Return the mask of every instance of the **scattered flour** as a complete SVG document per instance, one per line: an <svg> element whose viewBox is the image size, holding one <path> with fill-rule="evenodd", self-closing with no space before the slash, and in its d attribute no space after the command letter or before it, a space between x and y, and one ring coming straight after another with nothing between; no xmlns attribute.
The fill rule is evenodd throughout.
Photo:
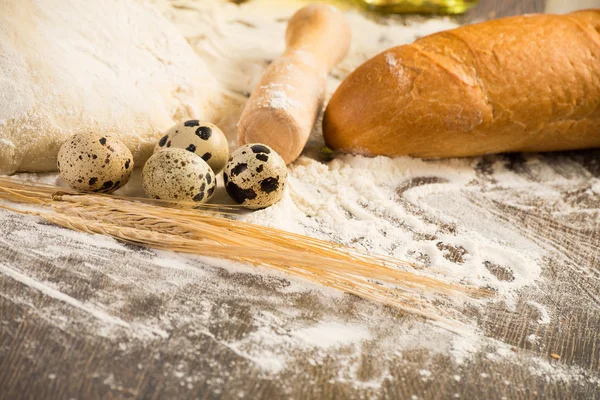
<svg viewBox="0 0 600 400"><path fill-rule="evenodd" d="M596 182L590 187L591 191L595 192L595 193L600 195L600 179L596 179Z"/></svg>
<svg viewBox="0 0 600 400"><path fill-rule="evenodd" d="M291 333L292 336L300 340L313 347L324 348L338 347L362 342L370 337L369 331L364 326L343 324L338 322L332 322L328 323L321 323L315 326L300 329Z"/></svg>
<svg viewBox="0 0 600 400"><path fill-rule="evenodd" d="M528 341L533 344L537 344L538 342L539 337L538 336L534 334L530 334L527 338Z"/></svg>
<svg viewBox="0 0 600 400"><path fill-rule="evenodd" d="M270 108L285 110L299 107L298 102L289 97L285 91L281 88L279 84L272 84L272 83L263 87L269 95L267 100L258 100L258 105L263 106L272 107Z"/></svg>
<svg viewBox="0 0 600 400"><path fill-rule="evenodd" d="M542 305L536 302L532 301L527 301L527 304L531 306L537 310L539 312L540 316L538 320L539 325L544 325L549 324L552 320L547 309Z"/></svg>
<svg viewBox="0 0 600 400"><path fill-rule="evenodd" d="M31 288L39 291L50 297L54 298L68 304L89 314L102 322L112 325L117 325L123 327L129 327L128 323L118 318L112 316L101 310L92 308L69 296L60 291L53 288L46 284L37 281L3 264L0 264L0 272L4 275L11 277L11 278L20 282Z"/></svg>
<svg viewBox="0 0 600 400"><path fill-rule="evenodd" d="M390 67L396 67L398 64L398 62L394 53L388 52L385 54L386 60L387 62Z"/></svg>
<svg viewBox="0 0 600 400"><path fill-rule="evenodd" d="M240 287L219 273L256 275L256 268L230 262L163 252L135 253L113 240L35 224L30 217L0 242L32 250L39 256L53 261L85 253L92 258L73 267L73 272L85 275L97 271L128 288L117 301L99 289L95 303L82 303L33 278L0 263L1 273L89 314L108 325L118 325L132 337L149 341L175 329L185 329L191 353L196 337L208 338L258 367L267 375L280 373L302 358L312 365L323 364L332 353L340 360L340 375L334 379L377 388L390 375L384 366L377 377L363 382L356 378L361 355L375 345L383 360L404 356L414 350L448 356L460 367L485 348L489 359L500 362L518 362L518 358L507 344L487 338L474 321L457 334L422 321L392 321L374 305L361 305L360 318L332 319L332 313L308 318L289 299L295 296L308 296L316 291L332 309L345 299L340 293L259 268L261 280L285 278L290 283L267 294ZM553 203L560 211L569 212L573 209L561 200L564 189L590 178L584 174L566 177L530 156L524 162L536 179L526 179L509 168L503 157L489 157L484 169L480 158L430 161L408 158L365 157L342 155L327 163L320 160L321 134L318 123L304 156L290 167L290 189L282 201L273 207L240 216L243 220L337 242L360 249L409 260L450 282L466 283L495 290L494 300L515 308L521 289L535 289L541 275L540 262L551 253L535 236L505 221L495 208L496 203L524 209L540 201ZM151 1L176 25L228 93L230 103L218 122L235 146L235 125L246 100L269 62L282 52L286 20L301 3L253 0L252 5L237 6L228 2L183 0L175 2L155 0ZM347 11L354 35L350 55L336 68L327 83L330 96L342 79L366 59L392 46L413 41L416 37L456 26L447 18L407 24L381 24L355 11ZM160 318L139 315L134 322L119 317L128 295L162 294L173 297L172 305L165 305ZM235 309L247 307L254 327L248 334L222 338L210 328L216 315L238 318ZM558 380L583 380L586 373L556 366L534 357L530 373ZM21 174L19 178L53 184L61 183L55 174ZM527 303L540 312L539 324L549 324L550 312L540 304L532 301ZM282 88L273 88L284 93L273 100L278 107L291 107ZM0 211L0 229L13 226L8 213ZM124 262L117 267L108 261L113 251L122 254ZM138 195L135 175L126 193ZM436 379L430 369L421 369L422 379ZM589 191L600 194L600 183L594 182ZM178 369L177 376L189 385L186 374ZM275 305L273 310L264 309L269 302ZM487 307L485 301L470 306ZM529 341L535 343L536 335L529 335ZM48 242L38 246L40 237ZM390 55L388 63L398 62Z"/></svg>
<svg viewBox="0 0 600 400"><path fill-rule="evenodd" d="M15 146L13 142L7 139L1 138L0 139L0 144L7 147L14 148Z"/></svg>

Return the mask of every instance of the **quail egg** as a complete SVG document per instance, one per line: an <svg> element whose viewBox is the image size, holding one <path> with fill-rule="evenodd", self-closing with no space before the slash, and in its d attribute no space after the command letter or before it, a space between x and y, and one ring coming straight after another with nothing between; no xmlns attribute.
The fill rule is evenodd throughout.
<svg viewBox="0 0 600 400"><path fill-rule="evenodd" d="M278 202L284 194L287 178L287 169L284 160L269 146L262 144L247 144L239 148L233 153L225 167L223 177L226 189L233 200L242 205L254 209L265 208Z"/></svg>
<svg viewBox="0 0 600 400"><path fill-rule="evenodd" d="M133 157L131 152L124 143L113 137L92 132L72 135L59 149L57 165L60 175L69 186L77 190L109 193L114 191L128 182L134 167Z"/></svg>
<svg viewBox="0 0 600 400"><path fill-rule="evenodd" d="M149 197L159 199L190 201L201 203L207 202L213 195L216 185L215 174L206 162L198 156L186 150L177 148L169 148L154 154L146 163L142 172L142 181L143 189Z"/></svg>
<svg viewBox="0 0 600 400"><path fill-rule="evenodd" d="M216 175L225 167L229 154L229 149L227 139L221 130L215 125L209 122L196 120L189 120L177 124L168 130L164 136L159 141L155 147L154 152L169 148L179 148L184 149L196 154L206 161L213 170Z"/></svg>

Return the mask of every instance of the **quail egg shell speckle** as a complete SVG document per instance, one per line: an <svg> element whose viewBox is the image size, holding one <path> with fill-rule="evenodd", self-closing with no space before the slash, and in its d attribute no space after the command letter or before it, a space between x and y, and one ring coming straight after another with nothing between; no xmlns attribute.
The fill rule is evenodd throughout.
<svg viewBox="0 0 600 400"><path fill-rule="evenodd" d="M189 201L200 203L206 203L212 196L216 186L216 179L213 171L203 159L186 150L177 148L169 148L154 154L146 163L142 172L142 184L146 194L150 197L158 199Z"/></svg>
<svg viewBox="0 0 600 400"><path fill-rule="evenodd" d="M236 202L250 208L256 209L267 207L279 201L284 194L287 178L287 170L284 160L269 146L261 144L247 144L239 148L233 153L226 166L223 175L225 186L228 193Z"/></svg>
<svg viewBox="0 0 600 400"><path fill-rule="evenodd" d="M69 186L77 190L86 191L110 193L127 183L131 175L134 165L132 153L123 142L113 137L91 132L73 135L61 147L58 154L57 166L61 177Z"/></svg>
<svg viewBox="0 0 600 400"><path fill-rule="evenodd" d="M159 141L155 147L154 152L169 148L179 148L187 150L196 154L206 161L217 175L224 167L229 156L229 149L227 139L221 130L215 125L207 121L191 120L183 122L179 123L168 130L164 136Z"/></svg>

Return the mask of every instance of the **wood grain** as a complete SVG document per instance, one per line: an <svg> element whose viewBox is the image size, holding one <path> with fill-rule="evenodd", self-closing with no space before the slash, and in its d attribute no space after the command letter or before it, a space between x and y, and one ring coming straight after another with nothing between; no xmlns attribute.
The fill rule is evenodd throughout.
<svg viewBox="0 0 600 400"><path fill-rule="evenodd" d="M472 20L483 20L530 13L544 12L545 0L530 0L526 1L516 0L490 0L488 1L480 1L478 5L468 12L465 19Z"/></svg>
<svg viewBox="0 0 600 400"><path fill-rule="evenodd" d="M82 252L84 244L64 230L9 213L0 214L0 267L18 274L0 273L0 399L62 399L289 398L301 399L380 398L398 399L411 398L446 399L456 397L472 399L600 398L600 247L599 196L584 178L600 177L600 150L536 155L514 154L482 157L473 161L478 178L468 202L513 227L553 255L542 261L542 278L538 287L524 288L513 308L497 300L484 309L465 308L462 312L477 323L486 336L508 347L512 362L498 361L483 347L465 364L446 354L433 354L424 348L392 353L382 344L410 324L420 323L401 313L348 296L328 295L311 289L291 290L296 284L285 277L255 274L250 271L213 267L198 260L192 265L176 263L177 269L153 263L154 252L133 246L100 246L92 252ZM286 367L268 374L233 343L240 343L268 328L285 337L291 325L333 320L370 321L375 336L364 343L356 356L345 349L321 351L292 349ZM542 169L578 184L561 187L545 182L571 210L567 213L557 213L555 203L534 197L522 197L497 183L493 165L501 165L527 183L545 180ZM468 18L493 17L542 10L543 1L484 1ZM443 177L416 177L397 187L398 202L405 202L402 195L413 187L443 183ZM449 260L459 264L469 252L439 241L438 249L444 249ZM90 310L111 310L126 326L102 320ZM531 302L545 306L553 316L550 323L539 324L540 312ZM32 238L28 247L20 245L38 224L44 227L43 236ZM487 268L502 279L511 279L511 273L498 264ZM350 361L356 366L354 381L339 379ZM22 281L18 272L47 286L40 291ZM54 288L74 301L75 307L51 295ZM61 253L51 250L57 243L63 247ZM386 371L378 386L371 383ZM423 210L413 207L414 215L422 215ZM440 222L440 230L453 230Z"/></svg>

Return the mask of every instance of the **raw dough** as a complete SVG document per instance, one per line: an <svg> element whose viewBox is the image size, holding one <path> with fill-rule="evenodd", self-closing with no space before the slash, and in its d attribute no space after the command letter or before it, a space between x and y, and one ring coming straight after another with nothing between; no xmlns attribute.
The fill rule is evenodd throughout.
<svg viewBox="0 0 600 400"><path fill-rule="evenodd" d="M0 174L9 174L18 171L56 171L56 158L60 145L72 134L92 131L113 136L123 141L133 153L135 163L140 166L151 155L156 139L176 121L195 118L213 120L220 95L219 86L201 59L194 52L177 29L162 17L158 11L140 0L81 1L77 0L0 0Z"/></svg>

